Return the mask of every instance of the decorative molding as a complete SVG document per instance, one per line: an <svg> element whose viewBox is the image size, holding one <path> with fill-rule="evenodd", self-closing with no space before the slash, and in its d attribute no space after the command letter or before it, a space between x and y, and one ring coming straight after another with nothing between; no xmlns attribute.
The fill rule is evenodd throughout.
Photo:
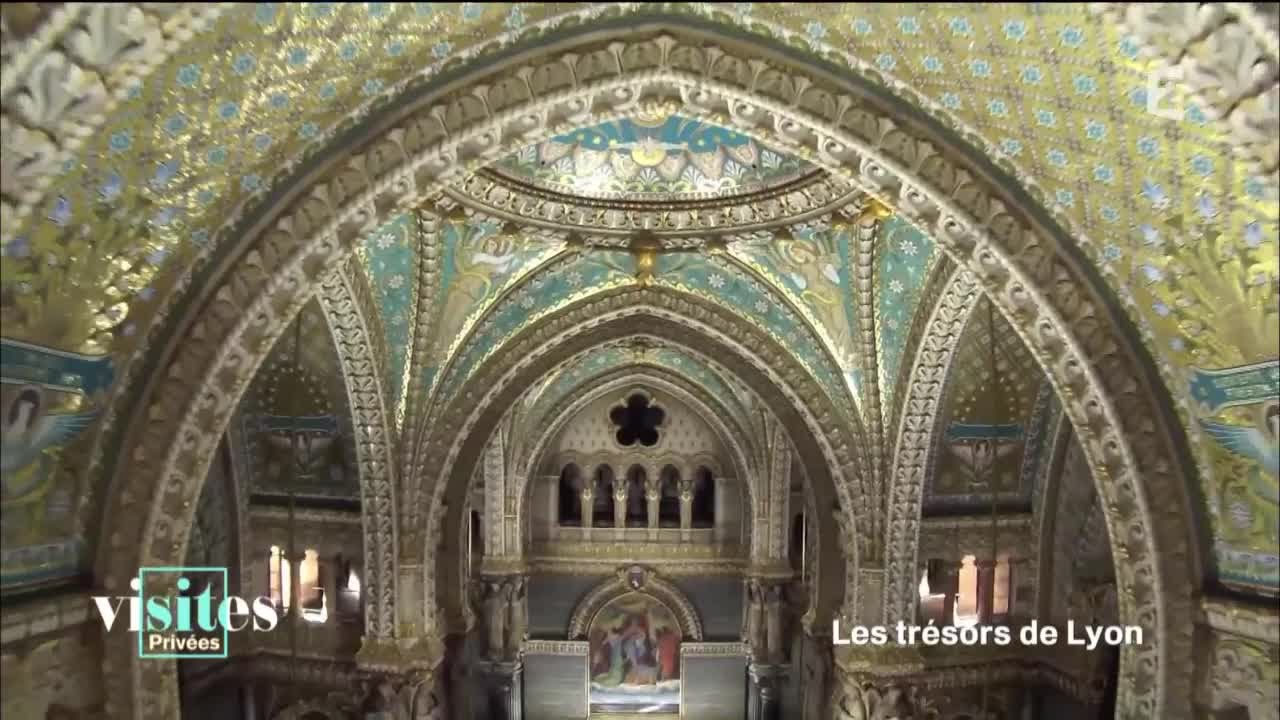
<svg viewBox="0 0 1280 720"><path fill-rule="evenodd" d="M898 428L886 527L887 573L884 591L885 621L890 624L914 619L918 593L919 576L917 566L921 511L925 486L944 396L944 388L963 329L980 295L980 290L971 273L958 268L946 282L945 289L933 310L913 363L910 382L905 393Z"/></svg>
<svg viewBox="0 0 1280 720"><path fill-rule="evenodd" d="M744 558L688 558L676 560L660 560L651 555L643 556L637 552L637 557L582 558L532 557L527 559L525 564L530 574L560 575L598 577L615 569L622 562L637 564L642 562L659 570L666 577L743 577L749 564Z"/></svg>
<svg viewBox="0 0 1280 720"><path fill-rule="evenodd" d="M295 521L311 525L333 525L345 527L362 525L362 517L359 513L309 508L300 508L293 511ZM264 522L274 524L287 522L289 515L288 509L271 506L249 505L249 514L251 521Z"/></svg>
<svg viewBox="0 0 1280 720"><path fill-rule="evenodd" d="M586 658L589 651L589 643L585 641L546 640L526 639L523 644L523 655L538 655L569 656Z"/></svg>
<svg viewBox="0 0 1280 720"><path fill-rule="evenodd" d="M1280 616L1274 606L1266 609L1228 599L1207 598L1202 601L1201 608L1204 622L1214 630L1252 640L1256 640L1272 645L1280 645Z"/></svg>
<svg viewBox="0 0 1280 720"><path fill-rule="evenodd" d="M0 648L8 649L12 645L28 641L49 633L53 633L88 622L94 613L91 602L87 596L76 593L41 599L13 608L6 608L0 618Z"/></svg>
<svg viewBox="0 0 1280 720"><path fill-rule="evenodd" d="M683 640L702 641L704 636L700 617L695 607L679 588L662 578L654 569L637 564L616 568L614 577L604 581L586 594L571 613L567 636L572 639L586 639L591 624L597 615L605 606L621 597L632 594L641 594L650 596L672 611L681 627L681 632Z"/></svg>
<svg viewBox="0 0 1280 720"><path fill-rule="evenodd" d="M361 512L364 530L364 592L366 632L372 637L389 638L394 634L397 575L395 554L397 550L395 457L382 380L386 375L373 350L378 343L370 334L366 322L372 311L359 305L359 295L352 287L352 277L360 274L358 269L349 265L321 278L319 298L341 362L353 424L361 493Z"/></svg>
<svg viewBox="0 0 1280 720"><path fill-rule="evenodd" d="M745 663L749 655L749 649L745 643L737 642L683 642L680 647L681 657L710 657L741 656Z"/></svg>
<svg viewBox="0 0 1280 720"><path fill-rule="evenodd" d="M625 236L641 229L653 231L662 242L697 235L721 236L726 234L759 232L819 217L856 200L861 194L846 180L820 172L784 186L743 196L693 202L627 202L566 196L529 186L495 172L483 170L463 178L445 191L455 200L503 220L563 232L569 227L581 232Z"/></svg>

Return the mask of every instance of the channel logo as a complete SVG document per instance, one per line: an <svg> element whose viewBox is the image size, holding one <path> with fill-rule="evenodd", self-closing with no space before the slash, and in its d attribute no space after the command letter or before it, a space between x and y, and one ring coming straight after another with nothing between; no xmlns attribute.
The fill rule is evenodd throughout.
<svg viewBox="0 0 1280 720"><path fill-rule="evenodd" d="M116 597L100 596L91 597L105 628L109 633L117 623L121 609L127 604L129 611L129 631L138 634L138 657L145 659L222 659L228 656L229 633L250 630L267 633L279 625L279 613L269 597L258 597L249 602L241 597L227 594L228 572L225 567L143 567L129 585L137 595ZM152 580L152 591L146 591L148 578ZM164 589L160 591L153 589L158 585Z"/></svg>

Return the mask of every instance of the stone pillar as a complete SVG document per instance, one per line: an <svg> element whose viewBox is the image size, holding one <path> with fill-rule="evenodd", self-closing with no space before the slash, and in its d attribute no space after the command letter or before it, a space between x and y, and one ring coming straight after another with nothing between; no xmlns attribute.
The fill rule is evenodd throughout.
<svg viewBox="0 0 1280 720"><path fill-rule="evenodd" d="M932 592L943 593L942 618L941 625L951 625L954 621L955 607L958 590L958 584L960 565L950 560L943 559L935 561L936 573L932 573L930 579ZM937 587L932 586L936 581Z"/></svg>
<svg viewBox="0 0 1280 720"><path fill-rule="evenodd" d="M594 486L588 483L580 492L582 507L582 526L584 529L584 536L589 538L591 528L593 524L594 504Z"/></svg>
<svg viewBox="0 0 1280 720"><path fill-rule="evenodd" d="M789 641L784 634L783 616L785 597L785 579L771 575L763 577L749 577L746 581L747 598L744 639L755 662L759 664L785 664Z"/></svg>
<svg viewBox="0 0 1280 720"><path fill-rule="evenodd" d="M509 589L501 576L492 576L484 575L481 580L481 590L484 636L483 657L495 662L503 660L506 656L508 609Z"/></svg>
<svg viewBox="0 0 1280 720"><path fill-rule="evenodd" d="M305 551L299 551L295 557L290 558L290 577L291 581L290 594L290 614L294 621L300 621L302 616L300 570L302 562L306 559Z"/></svg>
<svg viewBox="0 0 1280 720"><path fill-rule="evenodd" d="M647 513L647 526L649 530L648 536L651 541L656 540L658 535L661 492L661 483L658 477L647 478L646 487Z"/></svg>
<svg viewBox="0 0 1280 720"><path fill-rule="evenodd" d="M747 708L747 720L781 720L782 704L782 690L785 685L788 668L784 665L772 664L761 664L752 662L749 666L749 694Z"/></svg>
<svg viewBox="0 0 1280 720"><path fill-rule="evenodd" d="M691 537L690 532L692 525L692 516L693 482L689 479L683 479L679 485L680 507L680 525L682 532L682 540L687 541Z"/></svg>
<svg viewBox="0 0 1280 720"><path fill-rule="evenodd" d="M628 492L628 484L625 478L619 479L615 477L613 492L614 502L614 522L615 536L620 539L624 536L626 525L626 516Z"/></svg>
<svg viewBox="0 0 1280 720"><path fill-rule="evenodd" d="M504 585L504 590L507 606L505 658L520 659L527 630L527 578L522 575L514 575L509 578Z"/></svg>
<svg viewBox="0 0 1280 720"><path fill-rule="evenodd" d="M994 582L996 561L987 559L975 560L977 571L977 611L979 624L991 624L993 620L994 600Z"/></svg>
<svg viewBox="0 0 1280 720"><path fill-rule="evenodd" d="M489 718L493 720L522 720L522 662L517 661L480 661L477 665L488 712L476 716Z"/></svg>

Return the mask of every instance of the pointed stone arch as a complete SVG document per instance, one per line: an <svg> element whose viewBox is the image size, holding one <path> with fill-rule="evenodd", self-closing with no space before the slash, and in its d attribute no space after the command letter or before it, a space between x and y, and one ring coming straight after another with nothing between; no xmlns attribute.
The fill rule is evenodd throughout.
<svg viewBox="0 0 1280 720"><path fill-rule="evenodd" d="M1169 401L1140 342L1101 281L1088 271L1068 235L1050 221L1032 196L955 134L888 99L867 82L780 48L767 49L764 64L754 73L733 40L712 27L691 31L669 22L671 35L642 37L628 31L616 52L606 47L614 38L574 34L517 57L519 62L562 66L564 83L535 91L507 82L491 82L485 98L436 86L366 126L348 151L293 176L287 188L246 222L238 253L216 273L168 348L129 422L108 498L99 565L106 589L121 591L140 564L164 564L177 555L189 531L195 495L211 456L209 429L222 427L254 369L324 272L346 258L355 239L394 209L415 206L459 168L486 163L519 143L535 142L583 117L619 117L646 103L679 99L693 116L729 118L741 128L807 154L831 171L845 175L927 231L956 262L972 272L1045 369L1080 433L1104 501L1116 558L1125 558L1120 578L1122 620L1145 626L1149 644L1124 650L1119 706L1137 716L1177 717L1189 703L1194 593L1199 588L1203 538L1195 523L1198 496L1169 420ZM118 716L164 716L176 697L171 664L138 662L125 639L111 639L108 663L130 669L132 682L112 687L107 709ZM460 68L454 79L473 87L510 76L515 61ZM882 509L883 498L866 498L869 508ZM877 551L866 562L883 561Z"/></svg>
<svg viewBox="0 0 1280 720"><path fill-rule="evenodd" d="M704 637L701 619L694 605L678 587L663 578L652 568L637 565L618 568L613 577L596 586L582 598L571 614L568 629L568 639L573 640L586 639L591 623L603 608L618 598L635 593L649 596L669 609L678 622L685 641L702 641Z"/></svg>

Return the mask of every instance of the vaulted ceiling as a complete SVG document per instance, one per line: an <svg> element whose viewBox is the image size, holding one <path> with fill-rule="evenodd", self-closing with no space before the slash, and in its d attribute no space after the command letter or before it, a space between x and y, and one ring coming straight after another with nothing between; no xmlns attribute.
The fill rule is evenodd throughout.
<svg viewBox="0 0 1280 720"><path fill-rule="evenodd" d="M643 6L262 3L254 5L78 8L66 23L102 22L111 29L98 48L76 46L31 66L26 50L44 42L14 15L6 15L2 311L4 338L105 360L118 380L92 393L96 408L136 391L194 308L214 304L207 281L241 258L240 241L287 188L285 182L354 147L371 123L387 123L406 99L423 95L463 67L554 35L579 22L628 23L657 11ZM905 213L877 205L825 158L788 146L787 129L753 134L728 117L702 118L692 103L638 108L614 118L592 116L533 143L504 139L501 152L458 175L418 207L377 208L354 250L357 303L367 301L382 392L398 432L452 396L508 338L586 297L632 283L640 275L724 307L784 344L848 421L894 435L917 345L951 269L932 238ZM1208 497L1223 494L1224 471L1240 460L1201 429L1203 421L1252 423L1229 403L1207 404L1194 393L1196 372L1275 362L1277 343L1277 193L1274 135L1216 121L1219 106L1275 104L1275 63L1264 57L1253 77L1213 78L1220 91L1165 97L1177 117L1153 114L1148 43L1081 4L948 6L840 5L816 19L773 4L676 4L663 12L697 27L728 26L869 82L907 115L927 116L982 152L992 170L1014 179L1039 221L1067 229L1078 245L1077 261L1104 284L1153 362L1191 441ZM1045 376L1012 327L978 304L963 327L945 391L946 444L1016 427L1026 442L1051 401ZM288 332L260 370L237 418L279 415L280 386L310 406L302 415L332 417L336 435L351 424L339 352L318 302L302 312L303 366L291 365ZM678 372L733 407L736 382L713 363L676 348L657 348L641 358L616 347L546 377L535 406L555 405L587 375L642 364ZM1236 557L1244 585L1274 585L1277 561L1265 530L1224 535L1224 564ZM940 445L935 497L966 495L947 485L953 457ZM92 453L118 453L121 439L93 428ZM1256 514L1271 512L1268 498L1235 487ZM1005 381L993 388L984 373L992 348ZM640 253L630 240L649 232L663 251ZM91 71L72 84L56 80L70 62ZM1031 449L1020 446L1004 463L1022 468ZM125 61L142 56L160 58L144 66ZM174 48L151 55L170 36ZM510 82L537 82L533 71Z"/></svg>

